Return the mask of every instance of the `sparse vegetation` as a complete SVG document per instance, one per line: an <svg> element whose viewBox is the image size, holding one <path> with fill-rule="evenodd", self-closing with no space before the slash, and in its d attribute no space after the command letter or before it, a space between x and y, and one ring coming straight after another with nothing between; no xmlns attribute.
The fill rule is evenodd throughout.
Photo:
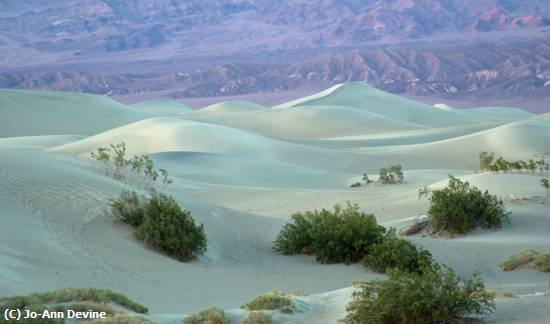
<svg viewBox="0 0 550 324"><path fill-rule="evenodd" d="M482 315L492 312L495 308L492 295L486 291L482 280L476 276L469 279L463 279L455 275L452 269L437 266L432 270L419 273L407 273L394 270L388 272L388 280L373 280L365 282L360 291L355 292L352 299L347 308L348 314L343 322L349 324L378 323L408 323L412 324L441 323L452 323L459 322L472 315Z"/></svg>
<svg viewBox="0 0 550 324"><path fill-rule="evenodd" d="M510 173L511 172L517 172L519 173L524 172L532 174L536 174L537 173L542 176L546 174L547 179L550 168L550 163L545 160L544 154L539 154L527 161L522 160L514 161L508 161L501 157L495 158L495 153L481 152L479 156L480 170L485 171Z"/></svg>
<svg viewBox="0 0 550 324"><path fill-rule="evenodd" d="M112 200L109 204L110 212L118 221L130 225L134 230L136 237L152 248L157 249L181 261L189 261L195 259L206 251L207 241L203 225L196 225L191 213L178 205L174 198L165 194L150 190L148 197L144 196L140 197L134 192L123 191L119 198Z"/></svg>
<svg viewBox="0 0 550 324"><path fill-rule="evenodd" d="M550 198L550 180L547 178L542 177L540 181L540 185L545 189L546 193L546 200L549 200Z"/></svg>
<svg viewBox="0 0 550 324"><path fill-rule="evenodd" d="M114 316L119 312L110 304L116 304L137 313L147 313L148 309L144 306L136 302L121 294L106 289L90 288L64 288L56 291L26 295L21 295L0 299L0 310L3 314L4 309L34 310L32 311L43 312L44 310L66 312L70 309L77 311L101 311L105 312L110 316ZM63 319L56 320L50 319L44 320L32 320L32 323L66 323Z"/></svg>
<svg viewBox="0 0 550 324"><path fill-rule="evenodd" d="M145 189L151 189L156 180L161 177L162 182L165 186L173 182L169 176L167 170L163 169L155 169L154 163L150 157L146 155L136 155L129 159L126 158L126 144L123 142L116 144L111 144L106 147L100 147L94 152L90 153L91 157L99 162L105 174L112 177L117 180L123 180L127 178L127 167L129 167L132 174L131 178L136 184L139 179Z"/></svg>
<svg viewBox="0 0 550 324"><path fill-rule="evenodd" d="M143 317L137 316L124 315L120 315L114 317L92 321L92 324L155 324L158 322Z"/></svg>
<svg viewBox="0 0 550 324"><path fill-rule="evenodd" d="M107 289L89 288L66 288L50 292L42 293L36 293L25 296L18 296L0 299L0 304L14 309L32 305L49 304L54 304L74 302L114 303L115 303L135 312L140 313L147 313L148 309L125 296Z"/></svg>
<svg viewBox="0 0 550 324"><path fill-rule="evenodd" d="M378 182L382 184L393 184L402 183L404 180L404 175L402 170L402 166L398 164L399 165L395 165L388 167L390 168L381 168L379 171L379 177Z"/></svg>
<svg viewBox="0 0 550 324"><path fill-rule="evenodd" d="M542 272L550 272L550 253L543 253L533 250L526 250L511 256L508 260L501 263L500 267L502 271L512 271L520 269L533 269Z"/></svg>
<svg viewBox="0 0 550 324"><path fill-rule="evenodd" d="M429 196L430 204L428 212L430 225L432 230L437 233L464 234L469 232L478 227L489 229L500 228L504 223L509 221L510 214L506 209L502 200L496 196L488 193L488 191L483 192L476 187L470 186L469 182L464 182L450 175L449 185L445 188L431 191L424 188L419 191L419 197Z"/></svg>
<svg viewBox="0 0 550 324"><path fill-rule="evenodd" d="M353 188L361 187L363 185L359 182L357 182L352 184L351 183L350 187Z"/></svg>
<svg viewBox="0 0 550 324"><path fill-rule="evenodd" d="M228 318L223 310L218 308L213 307L204 310L198 313L199 314L194 314L190 315L183 320L183 324L229 324L230 322Z"/></svg>
<svg viewBox="0 0 550 324"><path fill-rule="evenodd" d="M254 311L249 314L249 315L243 322L243 324L271 324L272 322L272 316L269 314L264 312L258 311Z"/></svg>
<svg viewBox="0 0 550 324"><path fill-rule="evenodd" d="M316 256L317 261L324 263L336 263L343 262L347 264L361 260L367 252L369 247L374 244L379 243L383 240L385 230L383 226L378 225L374 215L361 212L358 205L353 205L348 202L346 206L336 205L333 211L325 210L292 214L292 222L284 226L273 244L273 249L284 254L311 254Z"/></svg>
<svg viewBox="0 0 550 324"><path fill-rule="evenodd" d="M418 248L412 243L406 240L397 238L392 231L381 243L375 244L369 249L369 253L363 258L362 264L366 267L370 268L378 272L384 273L392 269L404 272L413 272L420 273L426 269L429 269L432 263L432 258L430 252Z"/></svg>
<svg viewBox="0 0 550 324"><path fill-rule="evenodd" d="M513 292L507 291L495 291L489 290L488 292L490 296L491 296L494 298L519 298Z"/></svg>
<svg viewBox="0 0 550 324"><path fill-rule="evenodd" d="M369 184L373 182L373 180L369 179L368 175L365 173L364 172L362 179L365 183L365 184Z"/></svg>
<svg viewBox="0 0 550 324"><path fill-rule="evenodd" d="M272 290L272 291L258 296L241 307L250 311L271 310L279 310L283 313L290 313L293 311L292 296L291 294L285 294L277 290Z"/></svg>

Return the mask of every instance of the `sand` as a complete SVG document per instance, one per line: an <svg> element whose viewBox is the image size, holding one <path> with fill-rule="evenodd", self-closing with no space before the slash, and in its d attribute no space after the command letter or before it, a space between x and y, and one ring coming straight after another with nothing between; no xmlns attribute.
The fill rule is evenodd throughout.
<svg viewBox="0 0 550 324"><path fill-rule="evenodd" d="M283 224L297 211L326 208L348 200L359 204L362 210L375 213L382 225L402 228L428 209L427 201L417 199L417 189L424 186L443 187L450 173L502 197L513 214L511 222L498 231L477 231L464 237L449 239L416 236L408 238L431 251L436 260L453 267L461 276L479 272L490 289L511 291L524 297L516 299L497 299L497 311L488 318L495 322L546 322L550 316L550 298L545 293L550 275L528 270L502 273L497 264L527 247L550 252L550 204L542 204L543 189L538 185L539 177L525 174L493 174L476 171L479 151L490 151L509 159L528 159L539 152L550 152L550 123L546 116L535 116L513 108L480 108L460 110L447 106L430 106L386 94L359 82L335 87L319 94L271 108L245 102L226 102L193 111L174 102L154 101L127 106L104 97L80 94L0 90L0 253L0 297L72 286L93 286L114 289L150 307L150 316L164 323L180 323L184 315L213 305L227 309L234 323L239 323L248 314L238 308L257 294L276 288L284 291L303 290L304 296L295 297L298 311L290 315L274 314L274 323L332 323L345 316L345 307L353 290L352 281L384 277L357 265L321 265L309 256L282 256L271 251L271 244ZM105 216L106 201L131 185L105 177L89 157L89 152L101 146L125 141L129 154L148 154L175 179L166 190L205 227L208 237L208 252L196 262L181 263L150 250L132 238L128 230ZM397 163L404 165L406 181L400 185L349 188L366 172L375 179L378 168ZM534 198L520 204L509 201L509 196Z"/></svg>

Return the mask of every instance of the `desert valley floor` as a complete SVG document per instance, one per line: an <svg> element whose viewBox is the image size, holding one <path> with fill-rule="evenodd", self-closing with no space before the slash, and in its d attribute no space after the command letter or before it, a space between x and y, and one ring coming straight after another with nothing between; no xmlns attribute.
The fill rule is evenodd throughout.
<svg viewBox="0 0 550 324"><path fill-rule="evenodd" d="M272 107L237 101L221 103L195 110L171 101L149 101L127 106L106 97L72 93L0 90L0 296L64 288L93 286L114 289L147 306L153 319L180 324L183 315L211 306L227 309L234 320L245 316L239 307L252 297L275 288L285 291L301 290L305 295L296 298L298 312L273 316L276 323L333 323L344 317L354 281L383 277L359 265L322 265L309 256L284 256L271 251L271 243L293 212L325 208L349 201L359 204L363 211L374 213L381 224L401 229L428 209L428 201L418 199L417 188L445 186L450 173L502 197L512 214L511 222L498 231L478 231L460 238L446 238L414 236L407 238L430 251L436 260L450 266L460 275L480 274L489 289L511 291L521 298L496 298L497 311L486 319L490 322L544 323L550 319L549 274L528 270L501 272L497 265L513 254L526 249L550 250L550 204L542 202L545 194L536 176L525 174L495 174L478 172L478 154L485 150L511 160L532 158L536 153L550 153L550 114L534 115L516 108L476 108L460 110L444 105L431 106L390 95L360 82L333 87L316 95ZM88 155L99 147L125 141L129 154L148 154L175 179L166 190L203 225L208 237L208 252L196 262L182 263L148 249L132 238L127 229L105 217L106 202L131 184L104 177ZM379 168L401 163L405 171L404 184L350 188L366 172L375 179ZM530 198L517 203L518 198Z"/></svg>

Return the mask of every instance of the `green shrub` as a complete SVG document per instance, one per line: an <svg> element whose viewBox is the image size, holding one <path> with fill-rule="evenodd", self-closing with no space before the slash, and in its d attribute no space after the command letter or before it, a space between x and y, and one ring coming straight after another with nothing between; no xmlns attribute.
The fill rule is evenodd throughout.
<svg viewBox="0 0 550 324"><path fill-rule="evenodd" d="M448 268L435 267L432 271L427 271L420 274L416 273L406 273L393 270L388 273L388 280L374 280L366 282L360 290L354 293L352 299L347 308L348 314L343 322L350 324L377 323L390 323L425 324L436 323L460 323L466 316L487 314L495 309L492 295L486 291L483 283L479 277L475 276L469 279L462 279L456 276L452 270Z"/></svg>
<svg viewBox="0 0 550 324"><path fill-rule="evenodd" d="M117 180L123 180L126 178L127 166L131 168L132 175L133 180L140 178L145 189L152 189L155 182L160 175L165 186L173 182L169 177L167 170L163 169L155 169L154 163L150 157L146 155L134 156L130 159L126 159L126 146L125 141L117 144L111 144L106 147L99 147L95 152L91 152L90 155L101 164L105 174L112 177Z"/></svg>
<svg viewBox="0 0 550 324"><path fill-rule="evenodd" d="M262 312L255 311L250 313L248 317L243 321L243 324L271 324L272 322L272 316L269 314Z"/></svg>
<svg viewBox="0 0 550 324"><path fill-rule="evenodd" d="M41 293L36 293L25 296L15 296L13 297L0 299L0 305L3 305L13 309L34 305L49 304L55 304L75 302L113 303L116 303L130 310L140 313L147 313L148 309L144 306L137 303L125 296L107 289L89 288L65 288L56 291Z"/></svg>
<svg viewBox="0 0 550 324"><path fill-rule="evenodd" d="M117 316L109 318L104 319L100 319L92 321L92 324L156 324L157 322L146 318L137 316L121 315L122 316Z"/></svg>
<svg viewBox="0 0 550 324"><path fill-rule="evenodd" d="M222 309L217 308L213 307L214 308L209 308L202 311L197 314L190 315L183 320L183 324L229 324L230 322L225 313Z"/></svg>
<svg viewBox="0 0 550 324"><path fill-rule="evenodd" d="M430 219L430 225L435 232L455 234L463 234L469 232L478 227L486 229L496 228L500 228L504 222L508 222L510 213L506 209L501 199L494 195L490 195L488 191L482 192L476 187L471 187L469 182L464 182L450 175L449 185L443 189L433 190L430 195L430 206L428 212Z"/></svg>
<svg viewBox="0 0 550 324"><path fill-rule="evenodd" d="M316 256L316 260L322 263L336 263L343 262L347 264L359 261L367 252L371 245L382 241L385 231L383 226L378 225L374 215L360 212L358 205L353 205L348 202L347 206L336 205L333 212L326 210L292 214L292 222L284 226L273 244L273 249L284 254L312 254Z"/></svg>
<svg viewBox="0 0 550 324"><path fill-rule="evenodd" d="M151 190L148 197L140 197L134 192L130 193L125 191L116 199L109 203L111 213L116 219L133 227L137 238L143 241L146 245L159 250L181 261L189 261L195 259L206 251L207 243L203 225L196 225L190 212L180 207L173 197Z"/></svg>
<svg viewBox="0 0 550 324"><path fill-rule="evenodd" d="M488 290L487 293L493 298L519 298L513 292L509 291L496 291Z"/></svg>
<svg viewBox="0 0 550 324"><path fill-rule="evenodd" d="M53 311L61 311L66 313L69 309L79 311L105 311L109 317L117 314L117 310L110 304L117 304L129 310L139 313L147 313L148 309L144 306L133 301L121 294L106 289L90 288L67 288L49 292L9 297L0 299L0 310L2 314L7 309L31 310L41 313L46 310ZM64 319L55 320L51 319L35 319L18 321L16 323L46 323L50 324L55 323L65 323Z"/></svg>
<svg viewBox="0 0 550 324"><path fill-rule="evenodd" d="M503 262L499 265L502 271L512 271L526 266L535 260L535 259L539 254L539 252L532 250L526 250L511 256L508 260Z"/></svg>
<svg viewBox="0 0 550 324"><path fill-rule="evenodd" d="M360 184L362 183L356 182L358 183L354 183L350 185L351 188L355 188L363 186Z"/></svg>
<svg viewBox="0 0 550 324"><path fill-rule="evenodd" d="M404 176L401 165L394 165L387 168L381 168L379 171L379 177L378 182L382 184L391 184L402 183L404 179Z"/></svg>
<svg viewBox="0 0 550 324"><path fill-rule="evenodd" d="M363 265L378 272L383 273L391 269L396 269L405 272L414 272L419 273L431 267L432 259L430 252L422 249L418 249L414 244L406 240L397 238L394 234L389 234L381 243L375 244L369 249L369 253L363 258Z"/></svg>
<svg viewBox="0 0 550 324"><path fill-rule="evenodd" d="M544 178L544 177L540 179L540 185L545 189L546 193L546 200L550 199L550 181L548 178Z"/></svg>
<svg viewBox="0 0 550 324"><path fill-rule="evenodd" d="M481 152L479 156L480 168L482 170L490 170L490 168L493 162L495 156L494 153L485 152Z"/></svg>
<svg viewBox="0 0 550 324"><path fill-rule="evenodd" d="M250 311L267 310L279 310L284 313L291 313L293 309L293 306L290 294L285 294L280 292L276 290L260 295L256 297L241 307Z"/></svg>
<svg viewBox="0 0 550 324"><path fill-rule="evenodd" d="M546 173L547 178L550 168L550 163L546 162L544 154L539 154L535 156L536 160L532 159L525 161L521 160L513 161L508 161L501 157L498 157L495 161L495 157L494 153L485 152L481 152L479 156L480 169L484 171L499 172L511 172L515 171L520 172L525 171L536 175L537 168L541 177Z"/></svg>
<svg viewBox="0 0 550 324"><path fill-rule="evenodd" d="M550 272L550 253L543 253L533 250L526 250L511 256L509 260L505 261L500 264L501 271L511 271L519 269L533 269L542 272Z"/></svg>
<svg viewBox="0 0 550 324"><path fill-rule="evenodd" d="M144 212L143 208L144 208L143 204L136 192L123 191L119 197L110 201L108 205L110 209L111 214L115 216L117 220L121 222L132 226L133 227L137 227L143 223Z"/></svg>

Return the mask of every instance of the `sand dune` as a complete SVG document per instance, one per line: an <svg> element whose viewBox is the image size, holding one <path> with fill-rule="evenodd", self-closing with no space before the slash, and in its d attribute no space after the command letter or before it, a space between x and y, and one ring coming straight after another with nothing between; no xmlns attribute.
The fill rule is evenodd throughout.
<svg viewBox="0 0 550 324"><path fill-rule="evenodd" d="M453 267L460 276L479 272L489 288L528 295L546 291L549 275L532 271L502 273L497 264L510 255L527 248L547 250L550 245L548 204L542 204L543 189L538 185L539 177L530 175L476 173L480 151L490 151L511 160L531 158L535 153L550 152L550 123L546 115L532 116L512 108L477 108L463 111L445 105L431 106L390 95L360 83L334 87L316 95L270 108L244 102L225 102L192 112L175 102L155 101L126 106L104 97L79 94L16 91L0 91L0 269L0 296L75 286L107 287L122 292L151 308L151 317L163 323L181 323L182 315L214 305L227 309L233 322L241 322L247 313L237 308L257 294L276 288L287 291L301 289L307 295L296 298L298 313L274 315L274 323L333 323L344 316L353 281L382 277L358 265L320 265L308 256L282 256L271 251L271 242L293 212L324 208L350 200L367 212L374 212L382 225L402 228L428 209L428 201L418 199L417 189L425 186L444 187L450 173L502 197L513 214L512 221L498 231L478 231L455 240L421 236L409 238L430 251L436 260ZM129 154L150 154L158 167L167 168L175 183L164 189L204 224L208 237L208 252L196 262L181 263L148 249L131 238L129 231L105 216L106 201L124 189L132 189L131 181L120 182L103 175L87 154L99 147L125 141ZM541 296L497 301L497 311L488 319L499 323L524 320L543 321L550 316L550 306ZM399 163L405 168L405 182L401 185L349 187L365 172L375 180L379 168ZM509 195L533 198L517 205L508 200Z"/></svg>
<svg viewBox="0 0 550 324"><path fill-rule="evenodd" d="M167 169L174 170L172 174L178 177L201 182L242 187L313 188L330 188L336 185L343 186L351 175L334 173L272 160L266 160L255 157L246 157L239 155L234 155L192 152L168 152L155 154L151 157L160 164L165 165Z"/></svg>
<svg viewBox="0 0 550 324"><path fill-rule="evenodd" d="M146 100L148 101L143 101L132 104L131 107L137 110L144 112L149 113L156 116L167 115L177 115L181 113L188 112L192 110L191 108L185 105L173 100Z"/></svg>
<svg viewBox="0 0 550 324"><path fill-rule="evenodd" d="M267 109L267 107L257 104L249 102L243 101L225 101L206 107L199 109L189 113L188 115L195 116L206 116L226 114L230 113L245 112L255 111Z"/></svg>
<svg viewBox="0 0 550 324"><path fill-rule="evenodd" d="M316 106L345 106L368 111L396 120L415 124L436 127L440 127L483 122L487 122L491 120L482 116L476 116L452 109L439 109L435 107L416 102L384 92L361 82L356 82L343 85L338 85L316 95L296 100L274 107L276 109L288 109L293 107Z"/></svg>
<svg viewBox="0 0 550 324"><path fill-rule="evenodd" d="M400 161L409 168L419 168L423 167L436 168L467 169L474 170L478 164L478 156L480 152L485 151L493 152L497 155L510 160L527 159L531 158L536 154L550 152L550 126L548 122L528 120L513 123L466 135L433 142L426 142L421 144L366 147L353 148L353 152L360 152L375 158L383 155L387 160Z"/></svg>
<svg viewBox="0 0 550 324"><path fill-rule="evenodd" d="M383 133L393 131L417 129L426 128L424 126L391 119L381 115L344 106L317 106L313 107L294 107L290 109L274 109L264 110L248 113L241 113L192 119L204 122L217 124L280 138L295 139L311 139L347 135Z"/></svg>
<svg viewBox="0 0 550 324"><path fill-rule="evenodd" d="M267 160L274 160L314 168L324 168L343 171L352 169L356 166L364 163L360 153L341 152L347 158L335 164L334 159L335 152L331 150L301 145L278 140L232 128L211 124L174 118L160 117L148 119L121 127L71 143L55 147L51 151L65 154L86 155L100 147L115 143L125 142L128 149L128 154L135 154L169 152L193 152L227 154Z"/></svg>
<svg viewBox="0 0 550 324"><path fill-rule="evenodd" d="M91 135L119 126L146 118L148 114L134 110L113 100L103 96L75 93L9 90L0 90L0 137L26 136L37 135Z"/></svg>

